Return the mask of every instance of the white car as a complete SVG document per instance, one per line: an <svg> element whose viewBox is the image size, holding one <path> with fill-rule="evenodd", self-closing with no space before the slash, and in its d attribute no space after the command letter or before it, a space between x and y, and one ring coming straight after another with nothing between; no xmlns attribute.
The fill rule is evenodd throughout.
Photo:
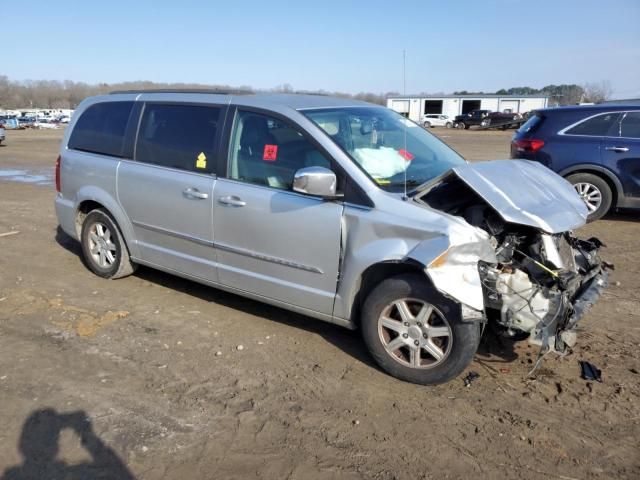
<svg viewBox="0 0 640 480"><path fill-rule="evenodd" d="M438 126L442 126L448 128L452 128L454 123L447 115L439 114L426 114L422 116L420 123L426 128Z"/></svg>

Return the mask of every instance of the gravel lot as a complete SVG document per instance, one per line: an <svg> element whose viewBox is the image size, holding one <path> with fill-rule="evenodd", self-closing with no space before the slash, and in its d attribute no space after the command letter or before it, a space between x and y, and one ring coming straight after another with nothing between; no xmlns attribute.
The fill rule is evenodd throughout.
<svg viewBox="0 0 640 480"><path fill-rule="evenodd" d="M82 266L78 245L56 229L51 178L62 131L8 131L6 145L0 146L0 233L20 232L0 239L0 464L6 478L271 479L537 478L541 479L640 478L640 264L637 213L616 214L581 229L579 236L599 236L608 246L603 256L617 266L611 287L585 319L575 352L565 357L549 357L535 379L525 378L538 352L527 344L484 342L471 368L481 376L468 388L460 378L444 386L426 388L400 382L377 370L355 333L142 267L136 275L118 281L102 280ZM507 158L510 132L431 130L469 159ZM603 384L581 381L578 363L587 359L603 370Z"/></svg>

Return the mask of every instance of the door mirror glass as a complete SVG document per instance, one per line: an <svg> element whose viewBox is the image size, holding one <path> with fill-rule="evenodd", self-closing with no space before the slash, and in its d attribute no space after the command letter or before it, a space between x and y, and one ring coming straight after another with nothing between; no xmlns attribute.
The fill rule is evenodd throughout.
<svg viewBox="0 0 640 480"><path fill-rule="evenodd" d="M293 181L293 190L297 192L327 198L336 198L336 186L337 182L335 173L329 169L317 166L313 166L300 169L296 171Z"/></svg>

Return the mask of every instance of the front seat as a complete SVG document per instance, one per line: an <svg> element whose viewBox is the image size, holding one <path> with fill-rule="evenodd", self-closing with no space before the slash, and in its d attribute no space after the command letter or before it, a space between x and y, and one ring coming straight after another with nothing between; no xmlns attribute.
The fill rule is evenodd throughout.
<svg viewBox="0 0 640 480"><path fill-rule="evenodd" d="M276 164L277 158L273 161L268 161L263 158L265 145L277 145L278 143L274 136L270 133L266 119L259 116L250 116L243 121L241 137L239 143L238 166L238 174L240 178L251 182L278 188L286 188L286 183L280 174L278 166Z"/></svg>

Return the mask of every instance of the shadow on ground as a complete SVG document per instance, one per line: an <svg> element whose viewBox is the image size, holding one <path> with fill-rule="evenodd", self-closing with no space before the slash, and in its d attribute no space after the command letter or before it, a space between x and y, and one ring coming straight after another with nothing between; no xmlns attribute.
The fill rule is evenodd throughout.
<svg viewBox="0 0 640 480"><path fill-rule="evenodd" d="M91 480L96 479L131 480L135 478L115 452L109 447L95 434L91 423L85 412L79 411L68 413L59 413L50 408L35 411L27 418L23 426L18 445L24 463L5 470L0 480L71 479ZM74 464L69 464L57 458L60 450L59 440L61 432L66 429L70 429L80 438L81 444L91 457L91 461Z"/></svg>

